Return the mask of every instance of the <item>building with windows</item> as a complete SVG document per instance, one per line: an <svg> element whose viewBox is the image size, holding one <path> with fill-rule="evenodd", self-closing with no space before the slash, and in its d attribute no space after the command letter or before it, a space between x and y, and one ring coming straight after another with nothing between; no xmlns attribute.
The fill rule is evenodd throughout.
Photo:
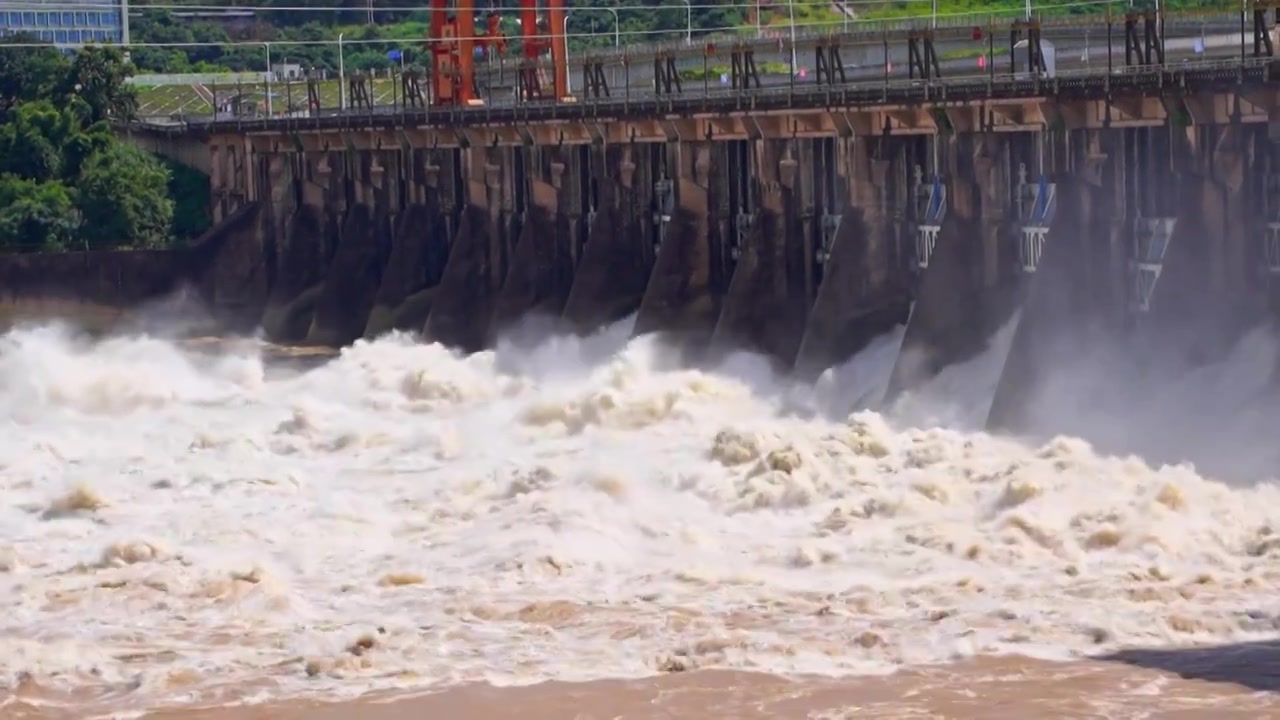
<svg viewBox="0 0 1280 720"><path fill-rule="evenodd" d="M0 36L19 33L31 34L58 47L73 48L89 44L124 44L129 43L128 0L0 0Z"/></svg>

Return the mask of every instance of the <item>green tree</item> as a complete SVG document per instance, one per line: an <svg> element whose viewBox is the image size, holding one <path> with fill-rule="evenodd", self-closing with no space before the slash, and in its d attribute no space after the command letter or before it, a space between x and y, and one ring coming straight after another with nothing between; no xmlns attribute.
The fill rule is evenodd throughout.
<svg viewBox="0 0 1280 720"><path fill-rule="evenodd" d="M72 183L80 176L84 164L92 155L119 143L107 122L101 121L85 127L77 127L75 132L62 136L62 165L64 181ZM65 113L78 117L87 117L89 111L87 107L80 109L74 102Z"/></svg>
<svg viewBox="0 0 1280 720"><path fill-rule="evenodd" d="M137 105L134 92L125 82L134 69L116 48L84 48L70 60L48 46L22 44L0 49L0 247L21 250L59 250L74 247L160 247L169 244L174 229L188 235L198 232L204 219L197 206L185 207L183 222L175 228L172 193L186 192L200 181L190 177L169 189L170 172L155 158L117 140L110 124L133 116ZM203 202L208 196L208 187L194 192Z"/></svg>
<svg viewBox="0 0 1280 720"><path fill-rule="evenodd" d="M0 175L0 247L11 250L28 251L52 251L68 249L74 243L78 222L70 196L65 186L56 182L38 182L9 175Z"/></svg>
<svg viewBox="0 0 1280 720"><path fill-rule="evenodd" d="M190 29L192 41L203 44L192 48L189 54L192 64L207 63L216 63L222 56L224 48L221 44L230 42L230 38L224 29L211 23L203 22L191 24ZM217 43L217 45L202 45L206 43Z"/></svg>
<svg viewBox="0 0 1280 720"><path fill-rule="evenodd" d="M59 86L60 94L66 97L78 97L88 104L90 122L97 122L109 119L120 121L131 119L136 113L138 105L135 90L124 82L134 72L134 67L126 61L120 50L114 47L90 47L80 49Z"/></svg>
<svg viewBox="0 0 1280 720"><path fill-rule="evenodd" d="M37 37L27 34L16 34L5 37L6 47L0 47L0 120L4 119L10 110L19 103L52 97L56 86L64 75L69 65L68 59L51 46L41 44Z"/></svg>
<svg viewBox="0 0 1280 720"><path fill-rule="evenodd" d="M155 158L130 146L115 143L91 155L84 165L77 183L77 205L82 217L79 236L90 245L101 247L128 246L156 248L167 244L173 219L174 203L166 191L170 173Z"/></svg>
<svg viewBox="0 0 1280 720"><path fill-rule="evenodd" d="M47 101L23 103L11 111L11 121L0 127L0 172L39 182L62 179L62 144L70 133L79 129L67 127L67 116Z"/></svg>
<svg viewBox="0 0 1280 720"><path fill-rule="evenodd" d="M55 180L72 181L79 175L83 162L89 155L114 141L110 128L105 122L84 126L90 111L88 105L78 98L74 98L60 110L49 101L29 102L17 106L10 114L10 122L0 126L0 172L39 182Z"/></svg>
<svg viewBox="0 0 1280 720"><path fill-rule="evenodd" d="M163 160L170 173L170 179L168 187L169 194L174 200L173 225L172 232L175 242L184 242L198 237L212 225L210 202L211 193L209 176L199 171L170 160Z"/></svg>
<svg viewBox="0 0 1280 720"><path fill-rule="evenodd" d="M230 43L230 37L222 27L208 22L181 22L166 10L145 9L131 25L131 32L136 40L148 43L201 44L170 48L154 47L135 48L131 53L132 60L139 69L146 71L172 73L189 72L203 63L218 63L228 48L223 44Z"/></svg>

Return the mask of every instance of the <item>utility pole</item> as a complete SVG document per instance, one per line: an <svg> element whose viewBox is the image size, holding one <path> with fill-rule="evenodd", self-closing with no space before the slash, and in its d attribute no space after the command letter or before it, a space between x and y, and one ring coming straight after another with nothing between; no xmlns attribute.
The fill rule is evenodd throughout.
<svg viewBox="0 0 1280 720"><path fill-rule="evenodd" d="M788 4L790 23L791 64L791 72L793 77L798 70L797 65L796 40L796 29L794 7L794 0L788 0Z"/></svg>

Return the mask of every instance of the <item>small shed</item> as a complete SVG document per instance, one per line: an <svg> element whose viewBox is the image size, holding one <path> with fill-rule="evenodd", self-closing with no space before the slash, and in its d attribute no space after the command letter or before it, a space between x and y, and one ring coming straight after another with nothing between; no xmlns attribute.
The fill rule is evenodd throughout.
<svg viewBox="0 0 1280 720"><path fill-rule="evenodd" d="M1041 38L1040 45L1044 68L1040 75L1043 79L1056 77L1056 49L1053 43ZM1026 38L1016 43L1013 48L1014 56L1018 68L1017 77L1024 78L1030 76L1027 70L1028 64L1028 58L1029 42Z"/></svg>
<svg viewBox="0 0 1280 720"><path fill-rule="evenodd" d="M289 63L277 63L270 68L273 75L273 79L279 81L292 81L304 79L304 72L301 64Z"/></svg>

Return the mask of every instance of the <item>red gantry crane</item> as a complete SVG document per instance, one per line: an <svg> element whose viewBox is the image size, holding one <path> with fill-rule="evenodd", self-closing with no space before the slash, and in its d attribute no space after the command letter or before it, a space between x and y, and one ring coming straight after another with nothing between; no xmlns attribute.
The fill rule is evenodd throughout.
<svg viewBox="0 0 1280 720"><path fill-rule="evenodd" d="M474 0L431 0L428 45L432 64L431 73L432 104L439 106L471 105L480 103L475 82L475 58L478 50L492 50L498 54L505 53L507 38L501 30L501 15L492 9L486 14L484 35L476 33ZM567 51L564 0L520 0L520 36L523 60L519 72L520 98L526 100L564 98L568 93ZM541 62L549 53L551 60L551 78L545 78L541 71ZM539 10L545 10L547 16L539 18Z"/></svg>
<svg viewBox="0 0 1280 720"><path fill-rule="evenodd" d="M545 0L547 16L539 19L539 0L520 0L520 19L524 61L520 75L520 97L527 100L542 99L560 99L568 96L568 81L565 0ZM549 53L552 61L551 68L550 88L540 70L539 60Z"/></svg>

